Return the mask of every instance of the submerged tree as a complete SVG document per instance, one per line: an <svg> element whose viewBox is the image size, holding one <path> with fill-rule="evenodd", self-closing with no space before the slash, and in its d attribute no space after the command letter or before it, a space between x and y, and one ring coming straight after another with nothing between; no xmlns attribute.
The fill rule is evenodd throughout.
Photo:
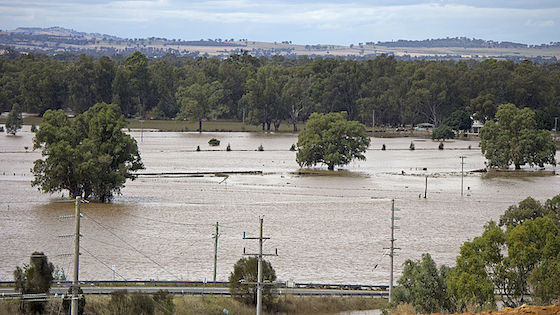
<svg viewBox="0 0 560 315"><path fill-rule="evenodd" d="M15 135L19 129L21 129L23 122L21 109L19 105L20 104L15 103L12 108L12 109L9 113L5 123L6 127L6 132L9 134Z"/></svg>
<svg viewBox="0 0 560 315"><path fill-rule="evenodd" d="M488 167L508 168L512 163L518 170L523 165L537 166L542 167L546 164L556 165L555 155L556 147L549 131L536 129L535 113L530 108L518 109L514 104L504 104L499 106L496 116L498 123L491 120L487 121L482 129L480 135L481 139L480 144L482 152L485 156L489 163Z"/></svg>
<svg viewBox="0 0 560 315"><path fill-rule="evenodd" d="M80 196L86 198L93 196L103 202L110 200L114 193L118 193L126 180L136 178L132 172L143 168L136 141L121 131L125 124L123 117L118 106L111 104L99 103L74 119L70 119L61 111L47 111L43 117L43 122L34 139L34 149L42 148L42 154L46 159L35 160L33 170L35 178L32 184L44 192L50 193L65 190L69 190L71 197Z"/></svg>
<svg viewBox="0 0 560 315"><path fill-rule="evenodd" d="M356 121L347 121L347 114L344 112L340 113L331 113L327 114L313 113L310 117L304 130L300 133L298 138L296 160L300 166L313 166L319 163L323 163L327 165L329 170L334 170L334 167L348 164L353 159L365 160L364 154L370 143L370 139L366 134L364 125Z"/></svg>

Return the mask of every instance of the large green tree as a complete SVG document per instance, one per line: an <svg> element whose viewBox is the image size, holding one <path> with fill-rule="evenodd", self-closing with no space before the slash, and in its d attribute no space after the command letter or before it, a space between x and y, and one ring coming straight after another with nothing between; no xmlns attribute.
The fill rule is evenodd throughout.
<svg viewBox="0 0 560 315"><path fill-rule="evenodd" d="M510 207L500 220L505 226L505 230L492 221L487 224L481 236L464 243L457 259L457 265L449 275L447 281L449 292L454 299L458 310L466 310L469 305L482 309L494 306L494 289L499 294L504 304L509 307L515 307L529 302L548 303L560 297L560 269L560 221L558 217L558 204L560 204L560 196L556 196L543 205L531 198L525 199L516 206Z"/></svg>
<svg viewBox="0 0 560 315"><path fill-rule="evenodd" d="M364 125L356 121L348 121L346 112L340 113L331 113L327 114L313 113L308 120L304 130L299 134L297 143L298 151L296 155L297 163L301 166L313 166L319 163L323 163L327 165L329 170L334 170L334 166L340 166L348 164L354 159L365 160L364 153L368 147L371 139L366 135Z"/></svg>
<svg viewBox="0 0 560 315"><path fill-rule="evenodd" d="M43 122L34 139L34 148L42 148L42 154L45 158L34 161L33 173L35 178L32 184L44 192L50 193L64 190L68 190L72 197L79 196L86 198L92 196L103 202L110 200L114 193L119 193L127 179L135 179L133 172L143 168L136 141L128 135L122 132L125 122L118 106L113 104L99 103L74 119L70 119L61 111L47 111L43 118Z"/></svg>
<svg viewBox="0 0 560 315"><path fill-rule="evenodd" d="M17 267L14 272L14 278L16 290L23 294L28 294L47 293L50 289L53 278L53 273L55 269L53 264L49 262L47 256L40 252L33 252L30 258L30 265L24 264L23 268ZM36 301L26 302L22 301L20 308L24 313L41 314L45 308L46 302Z"/></svg>
<svg viewBox="0 0 560 315"><path fill-rule="evenodd" d="M12 107L11 111L9 113L5 123L6 127L6 132L9 134L15 135L16 134L18 130L22 128L23 122L22 113L19 104L15 103Z"/></svg>
<svg viewBox="0 0 560 315"><path fill-rule="evenodd" d="M217 81L212 81L214 82L201 84L199 83L195 83L187 87L179 87L176 94L177 102L181 107L178 117L191 119L199 122L199 132L202 132L202 121L205 119L214 119L225 112L226 108L223 106L222 101L224 93L221 84Z"/></svg>
<svg viewBox="0 0 560 315"><path fill-rule="evenodd" d="M482 152L488 161L488 167L508 168L512 164L519 170L522 165L529 164L531 167L536 165L542 167L546 164L556 165L555 155L556 148L551 135L549 131L536 129L535 113L529 108L518 109L514 104L504 104L500 105L496 115L497 123L491 120L487 121L482 129L480 135L481 139L480 144Z"/></svg>

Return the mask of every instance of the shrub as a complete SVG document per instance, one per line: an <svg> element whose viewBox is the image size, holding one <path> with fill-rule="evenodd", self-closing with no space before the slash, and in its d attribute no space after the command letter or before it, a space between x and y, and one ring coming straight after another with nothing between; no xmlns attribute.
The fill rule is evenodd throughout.
<svg viewBox="0 0 560 315"><path fill-rule="evenodd" d="M31 127L30 131L34 133L38 130L37 129L36 125L32 124Z"/></svg>
<svg viewBox="0 0 560 315"><path fill-rule="evenodd" d="M411 150L415 150L415 146L413 142L411 141L409 148Z"/></svg>
<svg viewBox="0 0 560 315"><path fill-rule="evenodd" d="M295 144L292 144L289 150L292 151L296 151L296 147Z"/></svg>
<svg viewBox="0 0 560 315"><path fill-rule="evenodd" d="M219 140L215 138L211 138L208 142L209 145L212 146L219 146L220 144L220 140Z"/></svg>
<svg viewBox="0 0 560 315"><path fill-rule="evenodd" d="M169 315L170 315L174 314L175 308L175 306L173 300L173 295L171 294L166 290L160 290L153 294L153 298L155 305L156 309L160 310L162 314Z"/></svg>
<svg viewBox="0 0 560 315"><path fill-rule="evenodd" d="M201 151L200 146L197 146L196 151Z"/></svg>
<svg viewBox="0 0 560 315"><path fill-rule="evenodd" d="M228 142L227 148L226 146L226 151L231 151L231 146Z"/></svg>
<svg viewBox="0 0 560 315"><path fill-rule="evenodd" d="M381 150L385 151L386 150L386 146L384 143L381 148Z"/></svg>
<svg viewBox="0 0 560 315"><path fill-rule="evenodd" d="M3 126L0 126L0 132L4 132L5 131Z"/></svg>
<svg viewBox="0 0 560 315"><path fill-rule="evenodd" d="M442 142L440 142L438 148L439 150L443 150L444 148L444 143Z"/></svg>
<svg viewBox="0 0 560 315"><path fill-rule="evenodd" d="M263 144L259 145L258 149L256 150L260 151L264 151L264 149L262 145Z"/></svg>
<svg viewBox="0 0 560 315"><path fill-rule="evenodd" d="M257 270L258 260L255 256L249 258L242 258L237 261L232 272L229 277L230 292L233 298L245 304L252 305L256 305L256 286L252 284L248 284L240 282L242 280L249 282L257 282ZM263 275L261 280L265 281L275 282L276 278L275 271L269 261L263 260L262 265ZM274 291L270 285L268 285L263 287L263 306L268 307L272 306L274 299Z"/></svg>

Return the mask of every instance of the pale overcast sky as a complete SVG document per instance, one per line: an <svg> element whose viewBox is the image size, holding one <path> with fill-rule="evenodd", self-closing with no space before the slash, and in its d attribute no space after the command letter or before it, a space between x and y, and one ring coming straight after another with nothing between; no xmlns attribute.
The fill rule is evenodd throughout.
<svg viewBox="0 0 560 315"><path fill-rule="evenodd" d="M85 32L96 32L131 38L160 37L171 39L243 38L260 41L291 41L302 44L330 43L335 44L347 44L372 41L387 41L401 39L420 39L463 36L491 40L520 42L530 44L538 44L560 41L560 0L381 0L320 1L316 0L202 0L195 1L175 0L129 0L125 1L109 0L0 0L0 29L5 30L20 27L42 27L59 26Z"/></svg>

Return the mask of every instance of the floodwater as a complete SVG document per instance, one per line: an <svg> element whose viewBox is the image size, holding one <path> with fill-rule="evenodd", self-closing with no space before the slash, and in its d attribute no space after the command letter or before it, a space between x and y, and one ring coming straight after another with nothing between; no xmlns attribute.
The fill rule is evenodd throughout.
<svg viewBox="0 0 560 315"><path fill-rule="evenodd" d="M389 247L391 199L395 198L399 229L395 231L396 246L401 248L395 258L397 278L405 259L419 259L422 253L429 252L438 264L453 265L462 243L480 234L487 220L497 220L508 206L530 196L542 201L559 193L560 176L521 178L484 178L478 173L466 173L464 180L465 195L461 197L461 155L465 156L465 171L483 168L485 159L481 154L476 141L446 141L444 151L437 150L437 143L426 139L404 138L386 139L374 138L364 161L354 162L332 175L299 175L294 153L288 150L297 140L297 135L249 133L188 133L132 132L138 143L147 172L263 171L263 175L243 175L191 177L145 176L129 182L112 204L83 204L80 276L83 280L137 279L176 280L212 280L215 224L219 222L217 281L226 281L234 263L243 256L243 248L249 253L257 252L257 240L243 240L243 231L249 236L258 236L259 216L264 216L265 254L278 249L278 257L269 257L280 281L376 284L389 284L389 258L384 248ZM61 203L61 194L43 194L30 186L32 161L41 157L39 151L31 151L32 135L27 127L15 137L0 135L0 280L11 280L14 267L28 262L32 251L44 251L55 265L62 267L70 279L72 272L72 257L59 255L72 252L72 239L57 236L73 233L73 220L58 217L73 214L73 203ZM221 146L210 148L207 143L212 136L221 139ZM423 198L426 174L428 178L427 199ZM408 150L411 141L415 142L416 150ZM233 151L224 151L229 142ZM386 145L387 151L380 151L382 144ZM260 144L265 151L255 151Z"/></svg>

